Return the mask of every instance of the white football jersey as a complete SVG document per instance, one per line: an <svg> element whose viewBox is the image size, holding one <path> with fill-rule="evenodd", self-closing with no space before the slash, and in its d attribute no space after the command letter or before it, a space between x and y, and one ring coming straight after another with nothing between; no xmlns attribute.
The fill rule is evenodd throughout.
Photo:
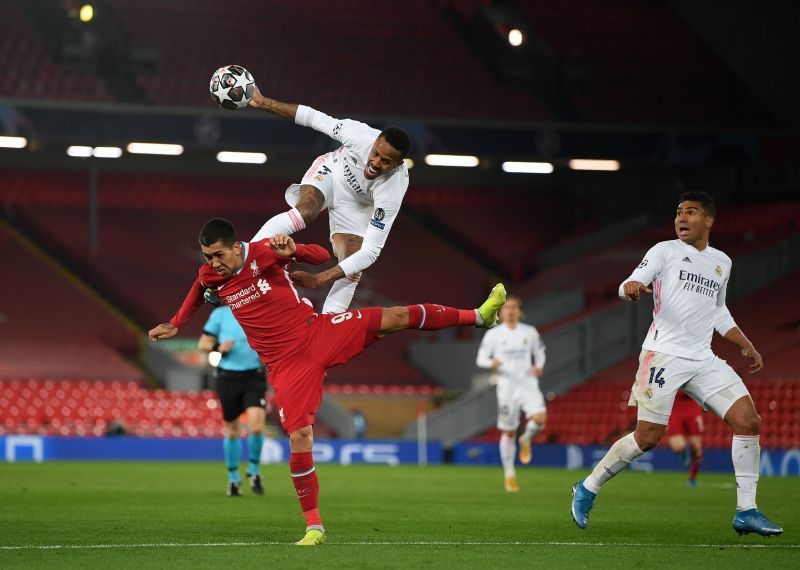
<svg viewBox="0 0 800 570"><path fill-rule="evenodd" d="M546 361L545 346L536 328L530 325L519 323L513 329L504 323L487 331L483 338L479 348L476 363L479 367L490 368L494 358L503 362L497 370L499 391L505 384L534 383L538 386L538 379L534 374L532 367L543 368Z"/></svg>
<svg viewBox="0 0 800 570"><path fill-rule="evenodd" d="M295 123L313 128L342 143L341 147L327 154L323 165L313 164L307 176L318 168L331 169L330 175L334 182L334 194L345 193L357 201L375 209L363 234L364 240L362 247L365 251L374 246L379 252L385 243L392 225L398 214L409 183L408 171L404 162L394 169L371 180L363 175L373 144L381 132L364 123L349 119L340 120L306 106L299 105L295 119ZM356 260L348 258L339 264L348 276L355 271L349 266Z"/></svg>
<svg viewBox="0 0 800 570"><path fill-rule="evenodd" d="M619 297L629 300L624 294L623 285L629 281L637 281L652 287L654 304L653 321L642 345L643 349L694 360L700 360L712 357L711 342L714 328L723 336L736 325L725 304L726 290L732 265L730 258L722 252L710 246L701 251L679 239L658 243L649 250L640 264L619 288Z"/></svg>

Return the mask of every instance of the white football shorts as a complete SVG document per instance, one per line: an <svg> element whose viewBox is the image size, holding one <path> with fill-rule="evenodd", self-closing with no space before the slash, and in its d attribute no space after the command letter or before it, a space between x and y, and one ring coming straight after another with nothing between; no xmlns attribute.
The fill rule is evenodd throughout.
<svg viewBox="0 0 800 570"><path fill-rule="evenodd" d="M540 413L546 412L546 407L544 397L535 382L505 386L501 383L497 387L497 393L498 415L497 428L504 431L514 431L519 428L521 411L527 417Z"/></svg>
<svg viewBox="0 0 800 570"><path fill-rule="evenodd" d="M749 392L738 374L724 361L715 356L702 360L693 360L656 352L643 350L640 354L638 370L629 401L629 406L638 406L638 419L664 425L668 424L677 390L683 388L688 395L706 409L712 411L723 418L735 401L745 396L749 396Z"/></svg>
<svg viewBox="0 0 800 570"><path fill-rule="evenodd" d="M339 164L334 164L334 151L318 157L305 174L300 184L293 184L286 190L285 197L288 204L292 207L296 206L300 196L300 186L309 185L316 187L324 195L325 201L323 209L328 208L329 218L330 234L343 233L355 235L363 237L367 229L375 208L374 204L364 199L360 199L344 186L345 182Z"/></svg>

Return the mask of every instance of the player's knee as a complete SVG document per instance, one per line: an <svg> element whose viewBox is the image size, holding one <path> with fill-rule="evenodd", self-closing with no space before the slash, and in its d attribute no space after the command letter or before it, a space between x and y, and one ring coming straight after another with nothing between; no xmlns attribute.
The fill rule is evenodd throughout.
<svg viewBox="0 0 800 570"><path fill-rule="evenodd" d="M757 435L760 433L761 419L760 415L754 410L734 417L730 419L729 423L735 434L740 435Z"/></svg>
<svg viewBox="0 0 800 570"><path fill-rule="evenodd" d="M232 422L225 422L223 428L223 433L225 438L232 440L238 439L240 436L240 427L238 421Z"/></svg>
<svg viewBox="0 0 800 570"><path fill-rule="evenodd" d="M502 431L502 435L503 435L509 438L514 438L516 434L516 431Z"/></svg>
<svg viewBox="0 0 800 570"><path fill-rule="evenodd" d="M306 426L306 427L296 430L289 434L290 446L292 452L304 452L311 451L313 446L313 433L310 426Z"/></svg>
<svg viewBox="0 0 800 570"><path fill-rule="evenodd" d="M663 434L663 429L653 428L643 428L637 427L634 437L637 445L643 452L649 451L657 446Z"/></svg>
<svg viewBox="0 0 800 570"><path fill-rule="evenodd" d="M305 186L302 191L300 198L295 206L306 224L307 225L314 221L318 216L324 204L324 197L318 189L312 186Z"/></svg>

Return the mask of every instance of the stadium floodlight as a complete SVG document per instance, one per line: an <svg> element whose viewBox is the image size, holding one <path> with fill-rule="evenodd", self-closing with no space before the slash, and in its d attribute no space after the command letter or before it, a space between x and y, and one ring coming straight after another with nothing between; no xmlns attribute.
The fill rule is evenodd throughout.
<svg viewBox="0 0 800 570"><path fill-rule="evenodd" d="M571 159L569 162L569 167L574 170L606 171L618 171L620 168L620 163L615 160L587 159Z"/></svg>
<svg viewBox="0 0 800 570"><path fill-rule="evenodd" d="M92 156L93 147L87 146L82 146L79 145L75 146L69 146L66 151L67 155L71 157L86 158Z"/></svg>
<svg viewBox="0 0 800 570"><path fill-rule="evenodd" d="M554 168L552 164L548 162L536 162L514 161L507 161L502 163L502 171L509 173L540 174L549 174L553 172Z"/></svg>
<svg viewBox="0 0 800 570"><path fill-rule="evenodd" d="M94 15L94 7L90 4L85 4L80 8L79 13L79 19L84 23L88 23L93 19Z"/></svg>
<svg viewBox="0 0 800 570"><path fill-rule="evenodd" d="M183 146L178 144L153 143L137 142L132 142L127 145L127 152L134 154L145 154L164 155L177 156L182 154L184 150Z"/></svg>
<svg viewBox="0 0 800 570"><path fill-rule="evenodd" d="M524 41L524 36L521 30L515 28L508 31L508 41L511 46L517 47L521 45Z"/></svg>
<svg viewBox="0 0 800 570"><path fill-rule="evenodd" d="M264 164L267 160L267 155L263 153L253 152L221 151L217 153L216 157L219 162L228 163L257 164Z"/></svg>
<svg viewBox="0 0 800 570"><path fill-rule="evenodd" d="M409 170L413 168L415 164L412 158L405 158L404 161L406 168Z"/></svg>
<svg viewBox="0 0 800 570"><path fill-rule="evenodd" d="M95 147L92 151L92 156L99 158L118 158L122 156L122 149L119 147L106 147L103 146L99 147Z"/></svg>
<svg viewBox="0 0 800 570"><path fill-rule="evenodd" d="M23 148L27 146L27 140L25 137L9 136L0 136L0 148Z"/></svg>
<svg viewBox="0 0 800 570"><path fill-rule="evenodd" d="M476 167L479 163L478 157L470 155L456 155L434 154L430 154L425 156L425 164L432 166L468 167Z"/></svg>

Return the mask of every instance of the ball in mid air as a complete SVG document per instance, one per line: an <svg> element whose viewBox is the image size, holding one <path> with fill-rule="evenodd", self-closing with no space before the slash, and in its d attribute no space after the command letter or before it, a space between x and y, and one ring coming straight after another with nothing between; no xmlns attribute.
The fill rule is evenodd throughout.
<svg viewBox="0 0 800 570"><path fill-rule="evenodd" d="M253 97L255 89L254 79L250 72L240 65L229 65L221 67L215 71L210 80L210 93L216 104L225 109L234 110L246 107Z"/></svg>

